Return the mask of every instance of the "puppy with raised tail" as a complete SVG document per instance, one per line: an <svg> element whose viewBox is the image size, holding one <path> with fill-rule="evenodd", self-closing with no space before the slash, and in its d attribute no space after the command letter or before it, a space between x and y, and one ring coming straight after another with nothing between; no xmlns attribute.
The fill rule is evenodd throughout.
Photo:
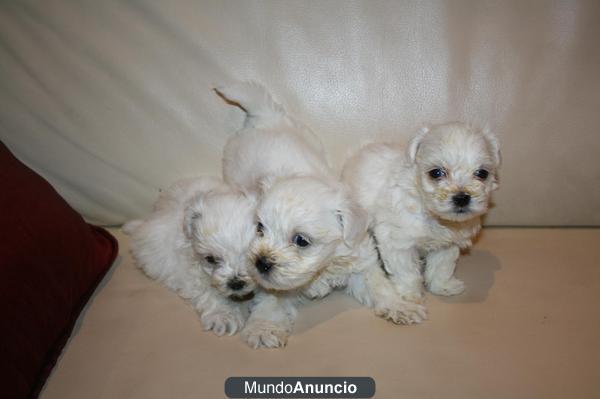
<svg viewBox="0 0 600 399"><path fill-rule="evenodd" d="M249 275L247 269L247 258L250 243L255 235L254 210L256 203L254 198L230 187L217 178L204 177L180 181L163 191L155 205L153 213L143 220L134 220L124 225L123 231L131 236L131 252L140 268L150 277L159 281L191 303L199 313L203 327L219 335L233 335L243 328L247 314L247 300L253 295L256 285Z"/></svg>
<svg viewBox="0 0 600 399"><path fill-rule="evenodd" d="M354 197L372 215L371 228L377 240L382 259L392 278L406 298L421 304L423 281L429 291L435 294L448 296L463 293L464 283L453 276L460 249L468 248L481 226L480 218L487 211L491 192L497 188L497 171L500 164L500 153L497 139L487 130L482 130L470 125L459 123L449 123L422 129L406 146L398 144L374 144L368 145L347 161L343 173L343 180L351 187Z"/></svg>
<svg viewBox="0 0 600 399"><path fill-rule="evenodd" d="M223 173L225 181L246 190L261 193L256 210L256 237L250 245L250 270L257 283L266 290L253 301L251 314L241 336L252 347L277 347L285 344L292 329L296 312L295 304L301 297L318 298L325 296L335 288L343 287L363 304L373 308L378 315L398 323L412 323L425 317L424 307L402 298L379 264L376 249L371 238L367 233L368 219L366 212L353 201L347 188L340 183L326 162L320 141L307 127L287 114L262 86L255 83L245 83L217 89L218 93L227 100L240 106L247 114L245 125L227 144L224 152Z"/></svg>

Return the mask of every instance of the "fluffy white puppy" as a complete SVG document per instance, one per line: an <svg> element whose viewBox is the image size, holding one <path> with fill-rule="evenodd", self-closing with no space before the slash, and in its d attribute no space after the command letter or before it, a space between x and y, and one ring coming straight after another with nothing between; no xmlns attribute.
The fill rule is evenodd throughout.
<svg viewBox="0 0 600 399"><path fill-rule="evenodd" d="M406 297L417 303L422 301L423 276L421 262L424 261L424 282L429 291L438 295L456 295L464 291L464 283L453 276L460 249L468 248L481 226L480 217L487 211L491 192L497 188L497 170L500 164L500 154L497 139L487 130L480 130L470 125L459 123L449 123L424 129L410 141L407 147L397 144L369 144L346 162L342 179L349 184L357 200L372 215L371 228L377 240L382 259L392 278Z"/></svg>
<svg viewBox="0 0 600 399"><path fill-rule="evenodd" d="M280 105L275 103L263 87L252 82L218 89L222 97L241 106L248 114L245 125L226 145L223 163L225 181L244 189L261 193L256 212L257 237L250 246L250 271L257 283L268 291L258 295L252 306L252 312L241 337L252 347L275 347L284 345L292 329L295 316L295 302L302 297L316 298L325 296L337 287L344 287L362 303L373 308L378 315L399 323L412 323L410 319L397 310L412 307L417 317L424 317L424 310L402 298L379 265L376 249L367 232L368 218L366 212L351 200L348 190L337 179L326 162L320 142L310 130L287 114Z"/></svg>
<svg viewBox="0 0 600 399"><path fill-rule="evenodd" d="M254 210L256 203L254 198L231 188L216 178L205 177L180 181L163 191L155 205L153 213L143 220L135 220L127 223L122 229L131 236L131 251L138 264L148 276L159 281L190 302L199 313L203 327L219 335L227 334L232 335L241 330L245 323L247 312L245 301L252 296L256 285L247 272L247 260L249 245L255 235Z"/></svg>

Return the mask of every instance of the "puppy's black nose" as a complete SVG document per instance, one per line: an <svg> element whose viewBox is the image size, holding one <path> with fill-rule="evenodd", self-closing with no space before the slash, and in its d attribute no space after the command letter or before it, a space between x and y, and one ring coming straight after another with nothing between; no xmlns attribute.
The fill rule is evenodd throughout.
<svg viewBox="0 0 600 399"><path fill-rule="evenodd" d="M472 197L468 194L463 192L460 192L455 195L452 198L453 203L458 207L462 208L467 206L470 202Z"/></svg>
<svg viewBox="0 0 600 399"><path fill-rule="evenodd" d="M242 289L246 286L246 282L236 277L234 277L227 282L227 286L232 290L237 291Z"/></svg>
<svg viewBox="0 0 600 399"><path fill-rule="evenodd" d="M268 260L268 258L264 256L261 256L256 259L255 265L259 272L264 274L268 273L271 268L272 268L274 264Z"/></svg>

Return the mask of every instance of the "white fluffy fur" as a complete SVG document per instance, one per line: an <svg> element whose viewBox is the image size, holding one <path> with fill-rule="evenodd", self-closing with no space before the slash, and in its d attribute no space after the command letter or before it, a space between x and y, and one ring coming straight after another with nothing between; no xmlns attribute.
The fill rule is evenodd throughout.
<svg viewBox="0 0 600 399"><path fill-rule="evenodd" d="M263 87L254 83L245 83L218 89L221 96L240 105L249 114L245 126L228 142L224 152L223 169L225 181L244 190L262 193L256 209L257 220L263 227L250 246L251 253L249 270L258 283L268 291L258 295L252 306L252 312L241 337L252 347L276 347L284 345L292 329L296 312L294 304L301 297L318 298L326 295L335 287L344 287L362 303L375 309L377 314L399 323L413 323L425 317L424 308L410 299L403 298L379 266L374 244L367 234L368 218L366 212L351 200L348 189L338 181L326 162L320 142L310 130L287 114L271 97ZM273 265L269 272L261 273L255 266L261 257ZM311 244L303 248L292 242L298 233Z"/></svg>
<svg viewBox="0 0 600 399"><path fill-rule="evenodd" d="M248 247L255 234L254 215L255 199L231 188L218 179L206 177L177 182L162 193L155 205L153 213L144 219L129 222L122 229L131 236L131 251L138 264L148 276L161 282L190 302L199 313L204 328L218 335L234 334L242 329L246 316L245 303L235 300L250 295L255 288L255 284L246 271ZM234 290L227 285L237 281L238 289ZM207 258L213 257L216 263L210 263Z"/></svg>
<svg viewBox="0 0 600 399"><path fill-rule="evenodd" d="M471 241L480 229L480 218L487 210L491 192L497 188L497 170L500 164L499 146L495 137L488 130L480 130L470 125L458 123L450 123L423 129L405 146L398 144L370 144L347 161L343 174L343 180L349 184L356 199L372 215L371 228L377 238L382 258L393 279L404 296L418 303L422 303L423 279L430 292L440 295L456 295L464 291L464 283L453 276L459 250L471 246ZM469 206L459 210L452 201L456 193L466 193L472 198ZM435 180L428 173L433 169L442 169L446 175ZM473 175L480 168L489 172L489 176L484 180ZM425 263L424 274L421 267L421 259Z"/></svg>

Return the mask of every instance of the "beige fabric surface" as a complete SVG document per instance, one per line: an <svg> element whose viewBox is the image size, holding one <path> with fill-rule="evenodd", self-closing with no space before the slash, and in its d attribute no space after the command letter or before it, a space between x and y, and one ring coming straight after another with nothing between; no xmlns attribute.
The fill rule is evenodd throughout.
<svg viewBox="0 0 600 399"><path fill-rule="evenodd" d="M0 137L19 157L42 174L88 219L113 225L148 212L159 188L187 175L220 174L220 156L225 141L242 123L242 112L227 106L210 90L214 85L232 80L255 79L265 84L285 105L318 133L337 168L347 154L369 140L407 139L422 123L463 120L489 124L501 139L504 155L501 189L487 223L507 225L600 225L600 165L597 154L600 147L600 0L297 1L119 1L18 0L0 2Z"/></svg>
<svg viewBox="0 0 600 399"><path fill-rule="evenodd" d="M487 228L469 255L459 260L458 275L467 282L467 293L451 299L429 296L430 320L419 326L397 326L376 317L339 293L301 309L295 333L284 350L251 350L237 337L220 338L202 330L195 312L175 295L147 278L134 266L128 253L127 238L115 231L122 248L119 259L90 303L41 396L42 399L85 399L222 398L224 380L230 376L347 376L372 376L377 382L377 398L512 398L600 398L600 370L597 365L600 354L600 269L597 262L600 257L600 229L497 229Z"/></svg>

